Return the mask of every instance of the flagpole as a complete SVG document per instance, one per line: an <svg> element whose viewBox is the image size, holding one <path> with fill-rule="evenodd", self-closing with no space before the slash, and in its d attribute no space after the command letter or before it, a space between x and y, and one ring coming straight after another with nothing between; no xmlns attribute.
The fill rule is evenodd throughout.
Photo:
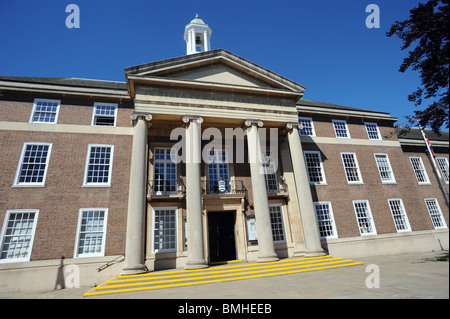
<svg viewBox="0 0 450 319"><path fill-rule="evenodd" d="M430 153L430 158L435 172L438 177L438 181L441 188L444 194L444 198L446 202L447 208L449 205L449 195L447 191L445 183L440 172L436 163L435 155L434 151L431 146L431 143L425 133L420 124L419 120L416 118L417 122L423 138L428 150L429 155Z"/></svg>

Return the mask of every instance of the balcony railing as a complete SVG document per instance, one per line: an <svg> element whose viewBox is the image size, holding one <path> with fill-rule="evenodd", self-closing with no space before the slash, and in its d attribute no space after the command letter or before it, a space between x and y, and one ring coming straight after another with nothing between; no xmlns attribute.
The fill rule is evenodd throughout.
<svg viewBox="0 0 450 319"><path fill-rule="evenodd" d="M182 178L177 180L149 180L148 185L148 199L155 198L181 198L185 197L186 191L186 187ZM207 195L238 194L246 195L247 191L243 180L210 180L206 178L201 178L201 184L202 194ZM287 194L287 185L284 179L279 178L275 181L266 181L266 187L268 195L270 196Z"/></svg>
<svg viewBox="0 0 450 319"><path fill-rule="evenodd" d="M147 197L150 198L159 196L164 197L181 197L185 196L186 190L185 184L182 179L174 180L163 180L148 180L148 193Z"/></svg>
<svg viewBox="0 0 450 319"><path fill-rule="evenodd" d="M246 195L247 191L243 180L230 180L230 181L222 179L216 180L212 180L203 178L201 181L202 194L215 194L219 195L224 194L239 194Z"/></svg>

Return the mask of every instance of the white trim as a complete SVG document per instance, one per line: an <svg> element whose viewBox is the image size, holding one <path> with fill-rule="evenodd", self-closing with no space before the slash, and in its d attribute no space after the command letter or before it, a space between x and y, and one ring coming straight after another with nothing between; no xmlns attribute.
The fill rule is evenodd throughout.
<svg viewBox="0 0 450 319"><path fill-rule="evenodd" d="M307 171L308 178L311 185L327 185L323 163L321 156L321 152L319 151L315 151L307 150L303 152L306 167ZM311 176L310 176L307 162L306 155L307 153L312 154L318 154L318 157L320 166L320 170L322 177L323 181L315 182L316 181L311 181Z"/></svg>
<svg viewBox="0 0 450 319"><path fill-rule="evenodd" d="M86 157L85 165L85 169L83 181L83 187L109 187L111 186L112 178L112 171L114 152L114 145L108 144L88 144L88 149ZM108 178L108 182L106 183L87 183L88 173L89 161L92 147L110 147L111 149L111 154L109 168Z"/></svg>
<svg viewBox="0 0 450 319"><path fill-rule="evenodd" d="M370 207L369 201L367 200L353 200L352 202L355 214L357 224L359 232L360 232L360 236L364 236L377 235L377 233L374 220L373 217ZM358 217L355 205L357 203L366 203L368 217L371 224L372 232L368 233L362 233L361 230L358 219Z"/></svg>
<svg viewBox="0 0 450 319"><path fill-rule="evenodd" d="M301 130L299 130L300 136L313 136L315 137L316 135L313 119L312 117L305 117L299 116L298 118L299 124L301 119L305 120L310 121L311 125L312 135L307 135L301 134Z"/></svg>
<svg viewBox="0 0 450 319"><path fill-rule="evenodd" d="M279 203L275 203L273 204L269 204L269 214L270 212L270 207L280 207L280 210L282 222L282 227L284 240L280 241L275 241L274 239L274 244L279 244L286 243L287 241L286 227L285 222L283 205ZM273 238L272 222L271 225L271 232Z"/></svg>
<svg viewBox="0 0 450 319"><path fill-rule="evenodd" d="M18 164L16 170L14 181L12 186L15 187L44 187L45 185L46 178L51 154L52 147L52 143L40 142L24 142ZM19 182L19 179L22 166L27 145L47 145L48 147L48 152L45 165L45 169L42 182L33 182L35 183L27 182Z"/></svg>
<svg viewBox="0 0 450 319"><path fill-rule="evenodd" d="M317 215L316 205L328 205L328 208L330 216L331 225L333 229L333 236L328 236L322 237L321 235L321 240L330 239L336 239L338 238L338 234L333 211L331 201L320 201L316 202L313 202L317 222L318 222ZM317 224L318 229L319 229L319 225ZM320 229L319 231L319 236L320 234Z"/></svg>
<svg viewBox="0 0 450 319"><path fill-rule="evenodd" d="M393 217L394 224L397 231L398 232L408 232L412 230L410 225L406 210L405 209L403 202L401 198L389 198L388 200L387 198L389 208L390 208L392 219ZM402 212L401 212L404 217L404 221L406 224L406 229L402 230L397 229L397 225L396 225L394 217L394 213L392 209L391 202L392 201L399 201Z"/></svg>
<svg viewBox="0 0 450 319"><path fill-rule="evenodd" d="M351 185L364 184L362 176L358 162L357 157L355 152L341 152L341 158L344 170L344 173L348 184ZM354 159L357 170L358 175L359 179L358 181L349 181L343 156L345 154L352 154Z"/></svg>
<svg viewBox="0 0 450 319"><path fill-rule="evenodd" d="M347 122L346 120L342 120L332 119L332 123L335 133L336 138L350 139L351 138ZM343 123L345 124L346 134L347 135L346 137L338 136L335 125L335 123L339 123L340 121L341 125Z"/></svg>
<svg viewBox="0 0 450 319"><path fill-rule="evenodd" d="M57 124L61 102L61 100L46 99L36 98L34 100L32 109L29 120L29 123L33 123L52 124ZM47 122L33 121L34 116L36 109L36 103L38 102L50 102L54 103L54 102L58 103L57 109L56 110L55 121L53 122Z"/></svg>
<svg viewBox="0 0 450 319"><path fill-rule="evenodd" d="M389 159L388 154L384 153L376 153L372 154L374 155L375 162L379 173L382 184L397 184L393 170ZM381 173L380 169L378 165L377 158L376 159L377 154L379 156L385 156L391 175L391 180L387 181L384 181L381 175Z"/></svg>
<svg viewBox="0 0 450 319"><path fill-rule="evenodd" d="M381 134L379 130L378 124L375 122L364 122L364 124L367 134L369 140L382 140ZM367 126L367 124L375 125L376 127L377 134L378 138L370 138L370 136Z"/></svg>
<svg viewBox="0 0 450 319"><path fill-rule="evenodd" d="M432 219L431 217L431 213L427 204L426 204L428 199L429 201L433 200L436 206L436 207L440 214L440 218L443 225L442 227L438 227L434 226L434 224L432 220L431 220L432 222L434 229L447 229L448 227L447 225L441 209L438 201L437 198L426 198L424 199L430 218L430 219Z"/></svg>
<svg viewBox="0 0 450 319"><path fill-rule="evenodd" d="M118 114L118 104L116 103L109 103L99 102L95 102L94 105L93 109L91 122L91 126L95 126L112 127L116 127L117 118ZM115 108L114 117L114 121L113 126L103 125L97 125L96 126L95 121L97 106L114 106ZM109 117L113 117L111 116L106 116Z"/></svg>
<svg viewBox="0 0 450 319"><path fill-rule="evenodd" d="M409 158L412 166L414 175L419 185L431 185L431 183L427 172L422 159L420 156L410 156ZM412 163L412 158L419 159L419 164L421 165L421 169L423 170L425 181L421 182L419 180L415 171L413 161Z"/></svg>
<svg viewBox="0 0 450 319"><path fill-rule="evenodd" d="M3 250L3 247L5 238L5 234L10 215L12 213L24 213L28 212L36 214L35 215L33 223L33 227L31 232L31 236L29 248L27 255L27 257L14 259L15 258L7 259L0 259L0 264L3 263L22 262L26 262L30 261L30 258L32 250L37 223L39 213L39 209L16 209L12 210L7 210L5 215L3 224L2 229L0 233L0 255Z"/></svg>
<svg viewBox="0 0 450 319"><path fill-rule="evenodd" d="M152 207L152 214L151 235L151 249L152 253L157 254L155 253L160 253L177 252L178 246L178 207L176 206L168 206L166 207ZM174 210L175 212L175 247L172 249L155 249L155 210Z"/></svg>
<svg viewBox="0 0 450 319"><path fill-rule="evenodd" d="M76 235L75 242L73 258L99 257L105 256L106 233L108 213L108 208L80 208L78 218ZM93 211L104 212L104 217L102 237L102 243L101 252L97 253L80 254L78 253L80 238L82 216L84 211Z"/></svg>
<svg viewBox="0 0 450 319"><path fill-rule="evenodd" d="M449 160L445 157L436 157L436 161L439 168L441 172L443 178L446 184L449 184L448 172L449 170ZM446 165L447 171L447 178L446 180L446 175L444 173L440 162L438 161L440 160L444 160L444 165Z"/></svg>

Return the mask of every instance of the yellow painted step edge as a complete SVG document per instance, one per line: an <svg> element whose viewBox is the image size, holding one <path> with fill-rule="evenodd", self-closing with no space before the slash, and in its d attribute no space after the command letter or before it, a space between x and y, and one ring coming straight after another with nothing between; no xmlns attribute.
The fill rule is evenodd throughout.
<svg viewBox="0 0 450 319"><path fill-rule="evenodd" d="M216 274L230 272L236 272L240 271L256 269L273 268L286 266L290 265L309 264L329 261L342 260L342 257L337 257L335 258L331 258L311 260L299 262L289 263L274 263L276 264L271 263L269 264L265 263L249 266L245 268L237 269L236 268L232 269L214 271L193 273L189 272L183 274L164 276L144 277L121 279L116 279L110 280L106 283L126 282L164 279L173 278L188 277L205 275L212 274Z"/></svg>
<svg viewBox="0 0 450 319"><path fill-rule="evenodd" d="M159 276L159 275L163 276L168 274L181 273L186 273L208 271L212 271L222 269L227 269L243 267L252 267L250 266L258 267L259 265L263 265L279 263L283 263L297 261L318 259L323 258L321 259L333 257L332 255L325 255L323 256L309 257L297 259L282 260L274 262L270 262L250 264L235 265L229 266L217 267L198 269L188 270L166 271L159 273L150 273L131 275L119 275L118 278L131 278L136 277L155 276Z"/></svg>
<svg viewBox="0 0 450 319"><path fill-rule="evenodd" d="M341 265L336 265L324 267L298 270L279 273L273 274L266 274L258 275L243 277L223 279L208 281L199 282L193 283L185 283L170 285L159 286L149 287L145 287L129 289L125 289L109 291L90 292L91 290L83 295L86 296L107 294L138 291L152 290L156 289L165 288L185 286L205 284L210 283L232 281L241 280L253 278L257 278L275 276L287 274L306 272L319 270L352 266L361 265L365 262L356 262L356 263Z"/></svg>
<svg viewBox="0 0 450 319"><path fill-rule="evenodd" d="M204 279L210 279L224 277L240 276L245 275L260 273L267 272L278 272L282 270L296 269L301 268L321 266L328 265L343 263L350 263L354 260L342 260L340 261L336 261L324 263L316 264L311 264L292 267L286 267L275 269L270 269L253 271L237 273L226 274L209 276L196 277L188 278L177 279L157 281L151 282L133 283L127 284L111 285L99 287L96 289L110 289L127 287L140 286L159 284L165 283L185 281L190 281Z"/></svg>

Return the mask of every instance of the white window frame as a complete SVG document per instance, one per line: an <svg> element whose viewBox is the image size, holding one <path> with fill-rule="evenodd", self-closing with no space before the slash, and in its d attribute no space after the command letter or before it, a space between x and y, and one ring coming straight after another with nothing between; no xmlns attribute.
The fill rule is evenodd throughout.
<svg viewBox="0 0 450 319"><path fill-rule="evenodd" d="M262 164L264 169L265 177L266 189L267 193L273 194L274 193L278 193L279 189L278 179L277 172L275 164L276 162L274 158L274 155L272 151L268 151L266 152L262 152ZM276 184L270 184L270 181L274 182Z"/></svg>
<svg viewBox="0 0 450 319"><path fill-rule="evenodd" d="M343 165L344 171L346 178L348 184L363 184L363 180L362 176L358 162L357 158L356 153L352 152L341 152L341 158ZM345 163L343 154L344 155L353 155L354 163L355 163L356 169L359 179L358 181L349 181L349 177L347 173L347 169Z"/></svg>
<svg viewBox="0 0 450 319"><path fill-rule="evenodd" d="M211 186L213 186L210 172L213 171L215 175L219 176L220 169L220 165L225 164L227 168L227 174L225 186L226 186L226 191L223 193L227 194L231 193L231 178L229 161L228 154L228 149L222 149L214 148L212 149L208 149L208 157L207 168L208 174L207 185L207 189L209 190L208 194L221 194L219 191L215 192L214 189L211 189ZM225 157L225 161L223 163L218 154L223 154L219 152L224 152ZM211 151L213 151L215 155L211 155ZM218 179L216 182L220 181Z"/></svg>
<svg viewBox="0 0 450 319"><path fill-rule="evenodd" d="M45 185L51 153L52 147L52 143L34 142L24 142L23 145L20 157L16 171L15 177L13 185L15 187L44 187ZM20 175L22 170L24 157L25 157L26 149L28 145L37 145L48 146L48 152L45 164L45 167L42 182L20 182Z"/></svg>
<svg viewBox="0 0 450 319"><path fill-rule="evenodd" d="M112 127L116 127L117 118L118 108L118 104L114 103L95 102L94 104L92 117L91 122L91 126L99 126ZM97 106L111 106L115 108L114 115L115 116L105 115L103 116L106 117L114 117L114 122L112 126L106 125L99 125L94 123L96 122L95 120L98 115L96 114L97 108Z"/></svg>
<svg viewBox="0 0 450 319"><path fill-rule="evenodd" d="M101 257L105 255L106 236L107 230L108 208L80 208L79 211L76 236L74 252L74 258L97 257ZM102 235L102 243L100 252L92 253L84 253L80 254L78 251L79 249L81 230L81 224L83 217L83 213L88 211L104 212L104 217Z"/></svg>
<svg viewBox="0 0 450 319"><path fill-rule="evenodd" d="M335 133L335 136L338 138L350 139L351 138L350 134L346 120L342 120L332 119L332 122ZM336 125L337 124L342 124L345 126L346 136L339 136L337 132Z"/></svg>
<svg viewBox="0 0 450 319"><path fill-rule="evenodd" d="M33 106L29 121L29 123L33 123L50 124L56 124L58 120L59 112L60 110L61 100L46 99L36 98L35 97L33 104ZM44 102L57 103L58 105L56 111L55 118L53 122L38 121L34 121L34 118L38 102Z"/></svg>
<svg viewBox="0 0 450 319"><path fill-rule="evenodd" d="M374 153L374 157L375 161L380 177L382 184L396 184L396 181L394 173L389 159L388 154L384 153ZM383 180L383 178L382 173L380 168L379 163L377 160L377 156L384 156L386 160L387 166L387 167L389 170L390 180Z"/></svg>
<svg viewBox="0 0 450 319"><path fill-rule="evenodd" d="M309 183L315 185L326 185L327 183L324 169L320 151L310 151L308 150L303 152L304 154L304 158L307 172L308 176ZM319 166L322 181L312 181L311 179L310 172L307 159L307 154L314 154L318 156Z"/></svg>
<svg viewBox="0 0 450 319"><path fill-rule="evenodd" d="M153 166L153 194L158 195L177 194L177 189L178 185L177 180L178 175L177 174L177 154L174 149L167 147L155 147L153 151L153 159L154 157ZM157 163L164 163L164 179L156 179L156 175ZM167 179L167 164L174 164L175 170L175 180ZM165 188L166 181L173 182L175 182L174 188L175 187L174 191L166 191ZM156 150L164 150L164 159L156 159ZM157 185L157 181L163 181L165 185ZM169 153L171 159L166 159L167 152ZM163 190L159 190L162 186ZM173 185L168 185L171 186Z"/></svg>
<svg viewBox="0 0 450 319"><path fill-rule="evenodd" d="M320 201L318 202L314 202L314 208L318 225L318 228L321 240L328 239L337 239L338 235L333 212L331 202L329 201ZM317 210L319 205L322 206L326 205L328 209L329 217L329 219L325 219L325 221L330 224L327 226L331 226L332 230L331 228L333 234L332 235L322 236L320 233L320 225L319 225L322 220L319 220L318 214L318 210Z"/></svg>
<svg viewBox="0 0 450 319"><path fill-rule="evenodd" d="M310 128L309 126L308 129L311 129L311 134L305 134L303 131L303 129L299 130L300 136L316 136L314 124L313 119L310 117L299 117L298 119L300 124L304 125L302 121L307 122L310 124Z"/></svg>
<svg viewBox="0 0 450 319"><path fill-rule="evenodd" d="M369 140L382 140L378 125L377 123L373 122L364 122L366 130ZM376 130L376 132L370 132L368 126L369 125L374 125ZM377 138L371 138L370 133L375 133L377 134Z"/></svg>
<svg viewBox="0 0 450 319"><path fill-rule="evenodd" d="M409 221L404 205L402 199L398 198L391 198L393 199L388 199L388 203L394 223L397 232L409 232L411 231L411 227ZM393 215L396 213L392 204L394 201L398 201L399 204L398 207L400 209L398 213L400 213L400 217L402 220L401 222L405 224L406 229L398 229L395 216Z"/></svg>
<svg viewBox="0 0 450 319"><path fill-rule="evenodd" d="M151 247L152 253L163 253L176 252L178 248L178 207L174 206L170 206L168 207L152 207L152 230L151 228L152 234L152 242ZM170 249L155 249L155 224L156 210L174 210L175 212L175 247Z"/></svg>
<svg viewBox="0 0 450 319"><path fill-rule="evenodd" d="M427 185L431 184L430 180L422 159L420 156L410 156L409 158L413 169L414 174L419 185ZM413 159L418 159L419 161L418 165L422 166L418 168L421 172L425 180L425 181L420 182L416 171L416 170L414 166Z"/></svg>
<svg viewBox="0 0 450 319"><path fill-rule="evenodd" d="M364 236L377 235L377 230L376 232L375 224L371 210L370 205L368 200L354 200L352 201L355 214L358 227L361 236ZM365 203L366 205L366 212L368 221L372 230L371 232L362 232L358 216L358 213L355 204L359 204L361 203Z"/></svg>
<svg viewBox="0 0 450 319"><path fill-rule="evenodd" d="M437 229L447 229L448 227L447 225L441 209L438 201L437 198L425 198L424 200L428 211L434 228ZM432 213L434 213L435 216L439 218L442 225L443 226L436 226L433 220L433 216ZM436 212L432 212L431 213L430 208L428 204L427 205L427 201L433 201L436 209Z"/></svg>
<svg viewBox="0 0 450 319"><path fill-rule="evenodd" d="M29 247L27 252L27 256L22 258L18 258L0 259L0 264L3 263L26 262L30 261L30 258L34 241L35 233L39 214L39 210L35 209L19 209L15 210L7 210L5 215L3 224L2 229L0 233L0 258L4 246L6 237L6 233L10 219L10 215L14 213L34 213L35 215L33 222Z"/></svg>
<svg viewBox="0 0 450 319"><path fill-rule="evenodd" d="M112 175L113 160L114 154L114 145L106 144L89 144L88 147L85 166L85 171L83 181L83 187L111 187ZM104 182L101 183L87 182L88 176L89 161L91 153L91 151L93 147L107 147L111 148L110 155L111 153L110 160L108 178L108 182L104 183Z"/></svg>
<svg viewBox="0 0 450 319"><path fill-rule="evenodd" d="M283 240L278 240L272 239L274 240L274 244L279 244L286 243L287 241L287 237L285 223L283 207L283 205L279 203L275 203L273 204L269 204L269 215L270 213L270 207L280 207L281 223L283 234ZM271 218L271 225L272 237L274 237L273 231L272 216Z"/></svg>
<svg viewBox="0 0 450 319"><path fill-rule="evenodd" d="M449 162L447 158L445 157L436 157L436 160L442 175L444 180L446 184L449 184Z"/></svg>

